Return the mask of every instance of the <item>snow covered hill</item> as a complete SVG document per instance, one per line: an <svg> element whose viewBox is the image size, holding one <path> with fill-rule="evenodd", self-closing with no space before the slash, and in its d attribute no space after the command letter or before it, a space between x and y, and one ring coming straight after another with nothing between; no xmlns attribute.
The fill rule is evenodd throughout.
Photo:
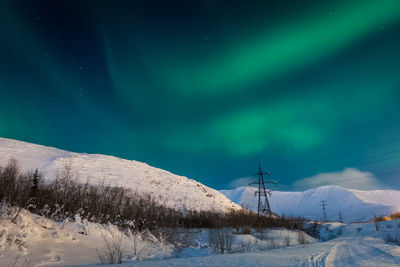
<svg viewBox="0 0 400 267"><path fill-rule="evenodd" d="M321 200L325 200L327 204L326 210L328 219L333 221L337 221L341 211L345 223L365 221L372 219L374 215L389 215L394 212L400 211L400 191L392 190L386 190L364 191L348 189L338 186L324 186L301 192L287 192L273 191L270 199L271 209L276 213L280 215L295 216L301 216L315 220L322 220ZM257 189L252 187L240 187L233 190L222 190L220 191L234 202L252 210L257 210L257 199L255 195Z"/></svg>
<svg viewBox="0 0 400 267"><path fill-rule="evenodd" d="M144 163L128 160L106 155L75 153L49 147L4 138L0 138L0 166L5 166L11 157L18 161L20 168L24 171L33 170L37 168L45 175L46 179L54 179L57 173L62 171L66 164L71 166L73 171L81 181L86 182L87 178L92 183L103 183L130 188L140 194L150 194L156 200L169 207L180 209L203 210L228 211L228 209L239 209L240 207L231 201L219 192L196 181L185 177L176 175L164 170L152 167Z"/></svg>

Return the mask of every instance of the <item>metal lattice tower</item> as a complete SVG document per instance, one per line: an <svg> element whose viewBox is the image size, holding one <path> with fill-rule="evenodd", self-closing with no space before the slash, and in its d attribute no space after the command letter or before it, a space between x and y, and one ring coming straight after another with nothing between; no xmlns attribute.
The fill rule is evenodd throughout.
<svg viewBox="0 0 400 267"><path fill-rule="evenodd" d="M321 202L323 213L323 222L327 222L328 221L327 218L326 211L326 207L327 205L325 200L322 200Z"/></svg>
<svg viewBox="0 0 400 267"><path fill-rule="evenodd" d="M258 182L254 182L249 184L250 185L257 184L258 186L258 192L255 193L258 195L258 207L257 212L258 216L263 215L271 216L273 214L271 210L270 204L268 198L268 194L272 193L270 192L272 191L267 191L265 184L270 183L275 184L278 182L274 181L265 181L263 176L266 175L271 175L271 172L263 172L261 167L261 163L259 161L259 165L258 172L254 174L253 175L253 176L258 177Z"/></svg>

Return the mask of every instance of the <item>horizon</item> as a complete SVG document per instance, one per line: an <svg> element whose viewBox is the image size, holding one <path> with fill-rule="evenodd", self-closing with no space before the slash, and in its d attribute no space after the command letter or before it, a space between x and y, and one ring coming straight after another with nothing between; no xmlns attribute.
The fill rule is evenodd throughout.
<svg viewBox="0 0 400 267"><path fill-rule="evenodd" d="M0 2L1 25L0 38L3 48L0 52L0 136L79 153L102 154L138 161L194 179L213 188L221 189L249 183L259 161L265 170L272 172L271 179L280 182L273 189L285 188L292 190L330 183L377 189L400 189L400 75L400 2L396 0L377 2L372 0L351 2L339 0L329 3L289 0L284 3L257 1L251 4L245 1L170 1L103 2L94 4L90 1L51 1L29 2L16 0Z"/></svg>
<svg viewBox="0 0 400 267"><path fill-rule="evenodd" d="M277 188L269 187L270 191L285 192L304 192L306 191L324 187L335 187L342 188L346 190L365 191L370 191L389 190L400 191L400 189L394 188L374 188L373 184L371 188L357 188L357 185L351 185L347 186L336 184L321 183L323 184L316 184L297 186L278 186ZM64 150L56 147L52 147L9 138L0 137L0 141L5 139L22 143L32 144L36 146L59 150L74 154L93 155L97 155L114 157L116 156L96 153L79 152ZM232 191L237 189L246 188L251 188L258 189L248 184L242 183L238 185L234 185L231 183L228 187L224 188L213 188L220 191ZM33 172L36 169L43 171L39 166L30 166L33 168L24 168L24 163L17 160L18 166L23 168L20 169L23 171ZM311 177L306 177L301 180L313 179L319 175L326 175L323 173L319 173L318 175ZM334 174L340 178L343 174L339 172ZM356 169L352 169L348 168L343 171L357 171ZM145 162L140 162L155 168L160 169ZM182 176L178 173L174 173L168 170L164 170L173 173L171 174ZM15 159L11 154L8 160ZM248 178L244 178L252 181L257 178ZM44 179L49 179L44 172ZM187 178L197 180L192 177L185 177ZM335 182L344 182L340 179ZM130 160L128 159L120 158L116 158L124 160ZM351 177L351 175L343 175L346 177ZM325 173L328 175L333 175L330 173ZM0 168L5 166L0 165ZM362 176L358 178L365 178ZM208 186L207 184L204 185ZM75 167L71 166L73 168Z"/></svg>

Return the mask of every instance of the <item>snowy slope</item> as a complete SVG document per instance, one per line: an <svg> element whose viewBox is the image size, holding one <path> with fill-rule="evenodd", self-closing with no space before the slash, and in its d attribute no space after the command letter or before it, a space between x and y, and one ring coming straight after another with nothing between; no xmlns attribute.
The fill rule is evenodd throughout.
<svg viewBox="0 0 400 267"><path fill-rule="evenodd" d="M374 215L389 215L396 211L400 211L400 191L392 190L386 190L364 191L348 189L338 186L325 186L301 192L287 192L273 191L270 199L271 209L276 213L280 215L284 214L290 216L301 216L315 220L322 220L321 200L325 200L327 204L327 216L329 220L338 220L339 212L341 212L345 223L348 222L366 221L372 219ZM222 190L220 191L234 202L253 210L257 210L257 199L255 196L256 188L248 187L240 187L233 190Z"/></svg>
<svg viewBox="0 0 400 267"><path fill-rule="evenodd" d="M136 259L141 260L171 256L175 248L169 244L165 244L158 240L148 232L123 234L116 226L110 225L102 225L81 220L79 216L75 216L75 221L68 220L56 222L38 215L29 212L22 209L14 223L10 222L15 215L17 209L11 210L3 206L0 210L0 266L63 266L98 263L100 262L97 251L102 254L106 246L105 239L111 244L116 244L113 242L121 239L121 246L124 260L129 260Z"/></svg>
<svg viewBox="0 0 400 267"><path fill-rule="evenodd" d="M44 146L8 139L0 138L0 166L5 166L10 158L16 159L23 171L32 170L38 168L45 175L46 179L52 179L56 176L57 172L61 172L66 164L70 165L78 178L84 182L88 179L92 183L100 183L104 182L111 185L123 186L144 194L151 194L153 198L167 206L180 209L205 210L228 211L228 209L239 209L240 207L231 201L219 192L191 179L173 174L167 171L152 167L142 162L121 159L116 157L96 154L87 154L75 153Z"/></svg>

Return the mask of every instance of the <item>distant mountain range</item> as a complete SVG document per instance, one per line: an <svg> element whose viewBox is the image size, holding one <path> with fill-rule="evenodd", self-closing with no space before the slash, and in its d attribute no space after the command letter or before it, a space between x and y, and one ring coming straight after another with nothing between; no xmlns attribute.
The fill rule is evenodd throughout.
<svg viewBox="0 0 400 267"><path fill-rule="evenodd" d="M141 162L123 159L111 156L95 154L75 153L53 148L4 138L0 138L0 166L5 166L11 157L18 161L20 168L24 171L33 170L37 168L43 173L46 179L54 179L58 173L64 170L66 164L71 166L72 172L76 174L77 178L83 182L87 181L88 178L90 183L102 183L129 188L141 194L150 194L157 201L166 206L182 210L204 210L227 211L230 209L240 209L240 207L231 201L221 193L194 180L181 176L176 175L164 170L153 167Z"/></svg>
<svg viewBox="0 0 400 267"><path fill-rule="evenodd" d="M326 210L328 220L339 221L339 212L341 213L345 223L368 221L376 215L389 215L394 212L400 211L400 191L396 190L383 190L365 191L348 189L338 186L324 186L315 188L302 192L287 192L273 191L270 198L271 210L278 215L296 216L300 216L315 220L321 220L323 216L321 201L325 200L327 205ZM234 202L247 208L256 211L257 209L257 198L254 193L259 189L251 187L241 187L231 190L219 190Z"/></svg>

